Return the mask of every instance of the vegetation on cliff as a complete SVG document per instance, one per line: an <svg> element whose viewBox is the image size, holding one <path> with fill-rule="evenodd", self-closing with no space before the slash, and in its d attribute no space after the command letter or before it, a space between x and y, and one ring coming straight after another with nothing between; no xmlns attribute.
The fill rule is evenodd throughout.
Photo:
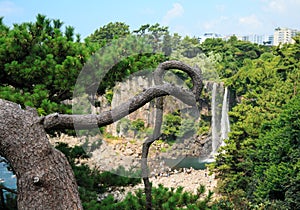
<svg viewBox="0 0 300 210"><path fill-rule="evenodd" d="M154 206L166 208L181 208L185 206L195 209L207 208L234 209L274 209L278 208L291 209L299 209L300 165L299 119L300 99L299 93L300 83L300 36L295 37L295 44L289 44L272 47L261 46L238 40L233 36L227 41L219 39L208 39L201 45L195 38L181 37L177 34L171 35L166 27L158 25L144 25L139 29L131 32L125 23L111 23L102 27L85 40L80 40L80 35L75 35L73 27L68 26L62 31L63 23L59 20L51 20L42 15L38 15L35 23L16 24L11 28L5 26L1 17L0 22L0 98L12 101L24 106L36 107L40 116L55 112L71 113L70 106L63 102L72 98L73 89L78 75L84 64L91 55L106 44L127 35L147 37L155 41L157 49L161 49L162 53L136 55L130 56L115 65L98 90L98 94L111 93L106 96L112 98L111 91L116 82L142 69L153 69L160 63L171 58L181 59L201 67L206 78L222 80L228 86L234 99L231 103L231 132L225 146L221 148L215 162L209 167L218 175L219 181L218 191L223 197L218 203L210 204L211 197L198 201L202 188L197 195L185 194L179 189L166 189L162 187L153 190ZM99 204L96 199L96 194L101 187L97 185L113 175L102 175L84 166L76 166L73 161L84 153L78 148L69 148L65 145L59 145L69 158L80 187L82 201L86 209L112 208L107 205L113 203L114 208L124 207L137 209L145 205L144 197L140 191L135 195L128 195L123 203L116 203L110 197ZM185 135L178 132L178 127L184 125L178 117L178 112L165 116L163 127L164 138L168 140L177 135ZM130 128L135 132L146 129L141 121L136 120ZM189 122L185 122L185 133L197 128ZM186 76L178 71L173 71L190 86L190 82ZM123 180L119 182L128 184L133 181ZM111 183L107 185L118 185L118 183Z"/></svg>

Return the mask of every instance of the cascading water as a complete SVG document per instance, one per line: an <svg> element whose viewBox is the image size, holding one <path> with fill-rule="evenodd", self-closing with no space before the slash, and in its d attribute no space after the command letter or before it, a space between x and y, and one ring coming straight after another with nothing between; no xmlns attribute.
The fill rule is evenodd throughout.
<svg viewBox="0 0 300 210"><path fill-rule="evenodd" d="M221 134L220 138L221 142L221 146L225 145L224 144L224 140L228 138L228 134L230 131L230 125L228 112L229 110L229 104L228 89L229 88L225 87L222 106L221 124Z"/></svg>
<svg viewBox="0 0 300 210"><path fill-rule="evenodd" d="M228 134L230 130L229 115L228 116L229 106L229 99L228 88L226 87L224 88L222 83L213 83L212 92L212 99L211 103L212 109L211 107L212 119L211 123L212 129L212 147L211 156L214 156L217 152L218 148L222 145L224 145L224 139L228 139Z"/></svg>
<svg viewBox="0 0 300 210"><path fill-rule="evenodd" d="M212 109L211 108L212 116L211 124L212 128L212 154L214 154L217 149L218 145L218 123L217 100L216 102L217 96L217 83L213 83L212 94L212 99L211 103Z"/></svg>

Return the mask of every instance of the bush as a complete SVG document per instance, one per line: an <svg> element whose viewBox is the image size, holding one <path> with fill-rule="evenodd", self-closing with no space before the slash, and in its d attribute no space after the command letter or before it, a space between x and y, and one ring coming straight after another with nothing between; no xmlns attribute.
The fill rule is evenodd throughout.
<svg viewBox="0 0 300 210"><path fill-rule="evenodd" d="M157 188L152 188L152 209L167 209L165 210L173 209L216 209L216 204L212 204L212 197L213 193L209 192L207 196L204 196L205 188L204 186L199 186L197 194L195 194L188 192L184 192L182 186L176 189L172 188L167 188L160 184ZM116 202L112 197L109 197L100 202L96 209L120 209L141 210L146 209L146 203L144 191L140 189L133 194L129 193L124 200L120 202Z"/></svg>
<svg viewBox="0 0 300 210"><path fill-rule="evenodd" d="M105 172L101 173L95 169L90 169L88 165L84 164L78 165L75 164L75 158L84 157L86 158L86 154L82 147L78 146L71 148L65 143L60 143L55 147L65 154L69 162L72 167L79 189L80 197L83 204L87 209L98 209L96 204L95 206L93 204L97 203L97 193L102 193L106 191L108 187L117 186L122 186L135 185L141 182L141 178L129 178L129 176L134 177L140 177L140 171L126 170L121 166L115 170L111 172ZM122 174L122 177L116 174ZM95 207L90 208L91 206Z"/></svg>

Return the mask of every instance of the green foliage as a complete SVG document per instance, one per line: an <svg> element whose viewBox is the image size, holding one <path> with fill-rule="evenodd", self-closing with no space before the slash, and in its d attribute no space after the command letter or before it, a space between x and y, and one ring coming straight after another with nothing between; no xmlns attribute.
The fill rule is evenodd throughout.
<svg viewBox="0 0 300 210"><path fill-rule="evenodd" d="M239 101L230 113L232 122L230 136L218 157L212 167L217 174L219 179L219 191L233 201L235 208L251 208L255 206L262 206L273 209L280 208L292 209L299 208L299 200L296 195L298 194L294 187L299 187L299 123L298 118L299 102L299 57L300 43L286 45L281 48L277 48L273 53L268 52L261 54L259 58L255 59L245 59L242 66L236 74L227 80Z"/></svg>
<svg viewBox="0 0 300 210"><path fill-rule="evenodd" d="M107 74L106 74L101 83L98 90L98 94L103 94L107 88L109 89L114 87L116 82L120 82L127 78L132 74L137 72L141 70L154 70L158 64L166 60L166 58L161 54L141 54L137 55L132 55L122 60L111 68ZM131 45L136 45L136 42L132 42ZM112 53L116 56L116 52ZM125 48L121 46L120 49L121 49ZM133 53L136 54L135 50Z"/></svg>
<svg viewBox="0 0 300 210"><path fill-rule="evenodd" d="M98 29L92 34L86 39L88 39L93 42L97 42L101 44L103 46L111 42L111 40L121 38L126 36L130 34L129 26L126 24L122 22L111 22L106 25L103 26Z"/></svg>
<svg viewBox="0 0 300 210"><path fill-rule="evenodd" d="M28 23L16 24L10 29L4 26L0 28L1 32L0 49L0 83L1 93L0 97L6 99L16 102L22 105L32 106L38 108L39 114L43 115L55 112L61 112L66 113L70 112L69 107L61 104L64 99L70 99L77 76L90 52L82 43L73 41L74 32L74 28L67 26L64 34L60 28L63 24L58 20L51 20L39 14L34 23Z"/></svg>
<svg viewBox="0 0 300 210"><path fill-rule="evenodd" d="M296 44L287 44L274 48L262 46L238 40L235 36L226 41L219 39L206 39L201 45L196 38L182 37L177 34L170 35L166 26L146 24L131 33L127 24L118 22L109 24L100 28L82 43L79 35L74 34L74 27L68 26L62 31L63 22L59 20L51 20L42 15L38 15L35 22L31 23L14 24L12 28L6 27L0 17L0 97L18 103L22 107L29 106L36 107L40 116L55 112L71 114L71 108L62 102L72 97L75 82L80 71L90 55L100 49L105 51L105 56L95 58L89 67L94 67L100 64L111 69L106 75L101 71L86 75L91 78L103 76L102 81L96 93L104 94L110 103L113 95L112 90L116 83L141 70L152 71L159 63L171 58L179 59L193 66L197 65L201 68L205 79L214 81L223 79L237 99L230 113L231 121L231 132L229 138L211 167L216 173L219 179L219 192L226 197L215 205L210 204L211 194L202 201L198 196L203 193L203 188L199 188L198 195L193 195L182 191L182 189L153 188L153 204L156 209L178 209L182 208L195 209L217 208L222 209L299 209L300 168L299 126L300 36L294 38ZM139 173L118 168L114 174L106 172L101 174L85 165L79 165L75 161L88 156L81 147L70 148L65 144L60 144L56 147L65 153L74 171L84 208L89 209L143 209L145 205L145 197L141 191L128 195L124 201L117 203L111 196L100 203L96 201L98 191L105 191L108 186L137 184L140 180L119 177L115 174ZM162 131L164 139L173 141L179 137L188 136L196 130L198 134L206 134L209 130L208 119L200 121L200 128L195 128L198 123L182 116L182 113L176 112L164 116ZM144 123L140 120L133 121L131 125L129 120L119 120L117 128L125 133L129 130L152 133L151 128L144 129ZM189 77L180 71L172 71L176 76L183 81L187 87L192 87ZM145 40L152 43L146 51L144 44ZM92 145L93 150L100 146L101 140ZM153 50L163 53L153 54ZM103 48L107 44L113 47ZM119 38L127 37L125 41ZM85 78L88 85L90 80ZM204 94L205 99L210 99Z"/></svg>
<svg viewBox="0 0 300 210"><path fill-rule="evenodd" d="M140 171L129 170L125 170L125 168L121 166L120 165L117 169L113 170L110 172L104 172L100 174L99 180L102 185L106 190L107 187L114 186L122 186L135 185L141 182L141 179L139 178L130 178L133 177L139 177L140 175Z"/></svg>
<svg viewBox="0 0 300 210"><path fill-rule="evenodd" d="M70 107L61 102L67 99L71 99L75 83L79 73L85 63L92 53L109 43L116 48L109 52L105 52L105 57L101 58L96 58L100 64L104 66L112 60L113 65L109 73L103 79L97 91L100 94L104 94L107 89L111 90L117 82L140 70L154 70L159 63L166 60L166 57L162 54L157 53L153 54L153 48L147 53L141 53L145 47L143 43L134 38L135 35L125 41L116 42L119 38L130 35L129 27L123 23L111 23L99 29L82 43L78 35L74 39L74 28L68 25L64 31L61 28L63 24L61 20L51 20L40 14L37 17L36 22L32 23L15 24L11 29L3 24L1 18L0 31L1 35L0 42L0 67L3 71L0 72L0 78L1 98L7 99L18 103L22 106L32 106L37 108L40 115L46 115L54 112L67 113L71 113ZM162 35L167 32L167 28L156 25L146 27L148 32L138 36L145 37L149 40L157 41L162 39ZM112 96L112 91L107 91L107 99L111 102ZM118 59L120 54L126 56L120 62ZM90 77L98 78L99 75L90 75ZM126 49L125 55L123 50Z"/></svg>
<svg viewBox="0 0 300 210"><path fill-rule="evenodd" d="M138 36L140 37L144 37L152 44L154 51L158 51L159 50L163 52L164 52L165 55L169 55L170 54L172 49L170 49L170 41L171 43L170 36L168 31L168 27L162 26L161 26L157 23L153 25L147 24L143 25L138 29L133 31L133 34Z"/></svg>
<svg viewBox="0 0 300 210"><path fill-rule="evenodd" d="M195 129L196 124L194 120L190 118L186 114L182 114L181 115L179 111L173 113L165 114L163 118L162 131L162 138L167 140L171 142L176 140L178 138L187 137L191 135L195 132L196 127ZM186 117L182 116L186 115Z"/></svg>
<svg viewBox="0 0 300 210"><path fill-rule="evenodd" d="M97 89L95 89L99 95L105 94L106 90L110 90L115 86L116 82L120 82L127 78L132 74L137 72L143 70L147 72L151 71L156 68L159 63L166 60L166 57L161 53L153 53L153 47L151 42L150 44L148 39L131 35L129 35L122 39L113 39L110 44L102 48L89 60L85 66L85 70L90 72L86 73L81 81L83 87L79 88L83 88L90 87L94 82L94 78L101 78L101 83ZM89 89L87 88L85 92L89 93Z"/></svg>
<svg viewBox="0 0 300 210"><path fill-rule="evenodd" d="M164 138L168 140L176 140L176 137L179 135L181 123L182 120L179 112L174 112L176 113L165 114L163 117L162 131L162 135L164 135L163 139Z"/></svg>
<svg viewBox="0 0 300 210"><path fill-rule="evenodd" d="M135 137L138 133L142 132L145 128L145 122L141 119L137 119L131 122L131 124L130 129L133 130L134 134Z"/></svg>
<svg viewBox="0 0 300 210"><path fill-rule="evenodd" d="M213 52L211 51L206 54L202 51L203 46L198 41L196 38L192 38L186 37L183 39L176 37L176 33L172 38L174 43L173 46L172 53L170 56L171 59L179 60L193 67L196 66L202 71L202 76L204 80L215 81L219 81L218 68L219 63L222 58L219 52ZM192 86L190 77L181 71L175 70L174 73L187 84L188 88Z"/></svg>
<svg viewBox="0 0 300 210"><path fill-rule="evenodd" d="M72 167L79 189L80 197L84 207L88 207L93 206L93 204L97 203L97 193L102 193L106 191L108 187L117 186L122 186L135 185L141 182L141 178L128 178L131 177L140 177L140 171L128 170L121 166L114 170L110 172L105 172L101 173L95 169L90 169L88 165L75 163L76 159L84 158L88 158L85 152L82 147L78 146L73 147L69 147L67 143L60 143L55 147L65 154L69 162ZM121 174L121 176L116 174Z"/></svg>
<svg viewBox="0 0 300 210"><path fill-rule="evenodd" d="M49 92L45 87L44 85L37 85L33 88L32 93L26 92L25 93L22 91L11 86L6 86L0 87L0 98L2 98L8 100L13 101L19 104L23 107L28 106L34 107L38 107L37 110L39 115L45 115L53 112L64 113L69 113L71 112L70 107L69 105L65 105L48 100Z"/></svg>
<svg viewBox="0 0 300 210"><path fill-rule="evenodd" d="M113 96L113 90L111 89L107 89L105 93L105 96L109 104L113 103L112 102Z"/></svg>
<svg viewBox="0 0 300 210"><path fill-rule="evenodd" d="M201 117L201 121L200 119L199 124L197 131L197 134L200 135L208 135L210 128L211 119L209 116L209 118L204 116L203 114Z"/></svg>
<svg viewBox="0 0 300 210"><path fill-rule="evenodd" d="M132 120L131 127L134 131L135 130L139 131L144 129L145 128L145 124L143 120L141 119L137 119L133 121Z"/></svg>
<svg viewBox="0 0 300 210"><path fill-rule="evenodd" d="M300 194L298 190L300 181L300 112L299 114L300 106L300 95L295 97L284 107L282 112L277 119L274 120L263 127L262 134L255 143L257 152L253 156L255 155L255 162L253 175L251 181L256 183L253 193L255 197L255 201L259 203L268 200L272 202L279 202L281 206L284 206L289 209L296 209L300 208L300 202L299 198Z"/></svg>
<svg viewBox="0 0 300 210"><path fill-rule="evenodd" d="M85 158L89 158L88 157L86 153L82 147L78 146L77 145L73 147L69 147L67 143L59 142L56 146L55 148L59 150L63 153L64 153L70 163L73 164L75 163L75 159Z"/></svg>
<svg viewBox="0 0 300 210"><path fill-rule="evenodd" d="M165 210L174 209L207 209L215 209L216 204L212 204L212 192L209 192L207 196L204 196L204 192L205 190L204 186L200 186L201 190L199 190L197 194L193 194L189 192L184 192L182 186L176 189L172 188L170 189L159 185L157 188L153 187L152 190L152 197L153 201L152 208L155 209L167 209ZM114 201L113 197L109 196L104 200L99 203L91 203L85 206L86 207L91 206L91 209L105 209L109 210L116 209L127 209L133 210L137 209L140 210L145 209L146 205L145 196L142 190L138 190L133 194L129 193L123 201L119 202Z"/></svg>
<svg viewBox="0 0 300 210"><path fill-rule="evenodd" d="M202 52L204 52L206 56L217 55L221 57L217 59L221 61L217 67L218 75L222 78L228 78L234 75L238 72L240 67L244 66L244 59L254 59L259 58L262 53L269 51L270 50L266 47L248 42L237 40L236 36L232 36L229 40L225 41L221 39L206 39L201 45Z"/></svg>

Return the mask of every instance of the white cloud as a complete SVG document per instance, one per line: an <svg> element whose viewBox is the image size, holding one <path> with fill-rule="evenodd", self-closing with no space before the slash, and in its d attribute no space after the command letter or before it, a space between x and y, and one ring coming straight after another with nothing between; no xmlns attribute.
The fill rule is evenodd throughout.
<svg viewBox="0 0 300 210"><path fill-rule="evenodd" d="M209 30L214 30L220 27L220 26L225 24L229 18L226 16L221 16L217 19L212 20L205 22L204 21L203 27L204 29Z"/></svg>
<svg viewBox="0 0 300 210"><path fill-rule="evenodd" d="M271 33L271 32L273 29L270 30L270 26L271 28L273 27L269 24L271 23L266 23L266 20L259 16L259 18L256 14L252 14L248 16L239 17L237 20L237 34L245 35L246 34L261 34L266 33L266 30L270 31L267 33Z"/></svg>
<svg viewBox="0 0 300 210"><path fill-rule="evenodd" d="M173 18L174 20L174 18L182 16L184 13L184 9L182 5L178 3L174 3L172 9L169 10L163 18L162 22L165 26L166 25L170 23Z"/></svg>
<svg viewBox="0 0 300 210"><path fill-rule="evenodd" d="M261 21L258 19L256 15L252 14L252 15L239 18L239 23L243 25L245 25L252 28L258 28L262 26L263 25Z"/></svg>
<svg viewBox="0 0 300 210"><path fill-rule="evenodd" d="M11 1L1 1L0 4L0 16L6 16L14 14L17 14L21 12L22 10L22 9L18 7Z"/></svg>
<svg viewBox="0 0 300 210"><path fill-rule="evenodd" d="M269 10L280 13L284 13L286 10L286 5L284 1L282 0L273 0L269 2L268 5Z"/></svg>
<svg viewBox="0 0 300 210"><path fill-rule="evenodd" d="M264 29L264 25L263 23L256 15L252 14L252 15L240 17L226 16L221 16L216 19L213 19L209 21L203 22L202 22L200 28L206 32L210 32L219 33L224 35L233 34L239 35L256 33L260 33Z"/></svg>
<svg viewBox="0 0 300 210"><path fill-rule="evenodd" d="M264 8L266 11L283 14L287 14L292 10L299 9L300 4L300 0L261 0L266 4Z"/></svg>

